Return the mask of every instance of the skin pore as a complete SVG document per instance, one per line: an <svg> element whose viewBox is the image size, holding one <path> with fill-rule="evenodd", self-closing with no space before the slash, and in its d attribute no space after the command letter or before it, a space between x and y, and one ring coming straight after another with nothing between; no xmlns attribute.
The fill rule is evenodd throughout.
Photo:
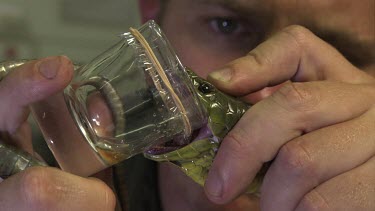
<svg viewBox="0 0 375 211"><path fill-rule="evenodd" d="M211 71L219 68L235 59L245 55L272 35L287 26L295 24L302 25L309 29L315 34L335 47L351 62L358 67L371 73L374 69L375 55L375 28L374 24L375 14L373 9L375 5L373 0L366 0L359 2L348 0L320 0L316 1L310 0L306 1L276 0L271 1L239 0L168 0L159 16L161 26L175 49L183 64L191 68L202 77L206 77ZM259 208L256 197L243 195L227 205L216 205L208 200L202 188L194 183L177 169L167 164L161 164L159 173L161 192L161 197L165 210L258 210ZM162 179L168 177L168 181Z"/></svg>

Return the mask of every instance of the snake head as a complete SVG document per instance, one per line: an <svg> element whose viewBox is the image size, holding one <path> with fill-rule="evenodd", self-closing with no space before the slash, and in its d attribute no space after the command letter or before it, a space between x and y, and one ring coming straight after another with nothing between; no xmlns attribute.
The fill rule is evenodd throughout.
<svg viewBox="0 0 375 211"><path fill-rule="evenodd" d="M207 124L193 133L189 140L178 141L179 137L165 144L154 147L144 153L144 156L149 159L160 162L171 162L179 166L181 170L199 184L203 186L216 153L220 146L220 142L225 136L234 126L250 106L239 100L223 93L207 81L187 69L188 76L192 82L200 103L206 111L207 117ZM260 183L258 179L262 177L257 177L251 186L249 187L248 192L255 193L258 189Z"/></svg>
<svg viewBox="0 0 375 211"><path fill-rule="evenodd" d="M187 74L193 86L196 97L197 96L199 103L206 113L206 122L203 127L202 127L197 130L193 131L192 135L187 139L183 137L176 137L172 140L160 145L151 148L145 153L148 155L162 155L172 151L177 150L199 140L206 139L210 139L218 143L219 143L246 111L250 106L241 101L227 95L223 93L210 83L202 78L201 78L191 71L187 69Z"/></svg>
<svg viewBox="0 0 375 211"><path fill-rule="evenodd" d="M230 131L250 106L247 104L218 90L217 88L210 83L204 79L199 77L193 72L187 69L187 72L192 82L199 100L208 115L208 126L214 136L220 140Z"/></svg>

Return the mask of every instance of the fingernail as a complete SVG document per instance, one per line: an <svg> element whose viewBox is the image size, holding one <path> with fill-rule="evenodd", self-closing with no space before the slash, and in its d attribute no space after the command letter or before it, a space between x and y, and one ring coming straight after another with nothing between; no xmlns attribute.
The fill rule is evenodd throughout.
<svg viewBox="0 0 375 211"><path fill-rule="evenodd" d="M213 78L212 79L224 82L226 82L230 81L232 77L232 73L231 69L227 68L219 70L213 72L209 74L209 77Z"/></svg>
<svg viewBox="0 0 375 211"><path fill-rule="evenodd" d="M205 185L206 193L211 196L215 198L221 198L223 190L223 185L222 180L219 175L217 171L215 169L211 169L209 173L208 179L206 181Z"/></svg>
<svg viewBox="0 0 375 211"><path fill-rule="evenodd" d="M47 58L41 61L41 62L39 65L39 71L44 77L48 79L52 79L56 77L58 69L59 69L60 63L60 59L59 59L55 57L53 58Z"/></svg>

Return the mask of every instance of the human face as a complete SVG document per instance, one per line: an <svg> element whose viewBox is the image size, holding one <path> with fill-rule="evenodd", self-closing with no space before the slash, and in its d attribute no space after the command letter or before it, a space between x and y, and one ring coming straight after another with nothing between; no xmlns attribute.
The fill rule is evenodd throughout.
<svg viewBox="0 0 375 211"><path fill-rule="evenodd" d="M244 55L274 33L289 25L298 24L306 27L341 51L352 63L364 69L372 65L375 61L375 31L374 27L375 13L375 0L354 1L350 0L307 0L303 1L283 0L258 1L254 0L169 0L163 11L161 25L177 52L183 64L190 67L202 77L206 77L209 72L236 58Z"/></svg>

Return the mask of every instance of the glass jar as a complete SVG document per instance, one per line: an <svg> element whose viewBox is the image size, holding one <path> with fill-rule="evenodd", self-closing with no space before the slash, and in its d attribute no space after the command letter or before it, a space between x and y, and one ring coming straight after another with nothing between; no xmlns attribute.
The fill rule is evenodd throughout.
<svg viewBox="0 0 375 211"><path fill-rule="evenodd" d="M90 62L76 70L73 80L65 90L31 106L33 114L49 146L60 166L64 170L82 176L88 176L116 163L143 152L152 146L166 142L177 136L190 137L192 131L201 127L206 123L206 115L199 103L192 84L183 66L161 30L153 20L145 24L138 29L121 35L119 42Z"/></svg>

